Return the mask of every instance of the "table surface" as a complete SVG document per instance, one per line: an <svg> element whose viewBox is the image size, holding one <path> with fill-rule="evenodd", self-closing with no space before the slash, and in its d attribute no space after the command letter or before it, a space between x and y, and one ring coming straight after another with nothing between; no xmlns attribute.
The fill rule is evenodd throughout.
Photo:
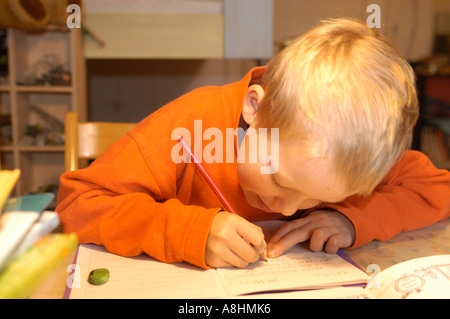
<svg viewBox="0 0 450 319"><path fill-rule="evenodd" d="M401 233L390 240L385 242L374 241L355 249L343 249L343 252L355 262L359 266L365 270L369 264L375 264L379 265L381 271L395 264L416 258L441 254L450 254L450 219L434 224L428 227L413 231Z"/></svg>
<svg viewBox="0 0 450 319"><path fill-rule="evenodd" d="M355 249L343 249L342 251L356 263L361 269L366 270L368 265L375 264L379 266L381 271L395 264L408 260L416 258L440 254L450 254L450 219L443 221L422 229L403 233L386 242L375 241ZM66 288L66 284L69 273L67 270L68 266L73 263L76 251L67 257L67 258L38 289L34 292L30 298L35 299L56 299L63 298Z"/></svg>

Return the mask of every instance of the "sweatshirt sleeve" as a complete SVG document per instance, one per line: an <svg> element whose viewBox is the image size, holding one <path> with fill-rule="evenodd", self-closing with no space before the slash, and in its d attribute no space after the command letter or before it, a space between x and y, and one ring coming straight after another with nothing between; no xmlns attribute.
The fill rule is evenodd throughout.
<svg viewBox="0 0 450 319"><path fill-rule="evenodd" d="M402 232L418 229L446 219L450 216L450 171L437 169L425 155L416 151L406 151L370 196L364 198L360 196L353 196L338 204L327 204L327 206L336 210L343 214L353 223L356 234L355 243L349 248L355 248L375 240L385 241Z"/></svg>
<svg viewBox="0 0 450 319"><path fill-rule="evenodd" d="M178 262L185 261L203 268L208 268L204 261L205 248L210 226L215 214L220 209L206 208L184 204L177 198L176 190L171 194L164 193L143 155L133 137L126 135L104 154L87 168L63 174L61 178L57 209L65 232L76 232L81 243L92 243L105 246L108 251L126 257L134 256L144 253L164 262Z"/></svg>

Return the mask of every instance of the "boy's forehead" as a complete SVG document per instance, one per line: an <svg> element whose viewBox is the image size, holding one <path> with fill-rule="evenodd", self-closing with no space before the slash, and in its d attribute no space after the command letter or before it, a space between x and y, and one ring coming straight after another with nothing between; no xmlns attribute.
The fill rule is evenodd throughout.
<svg viewBox="0 0 450 319"><path fill-rule="evenodd" d="M332 170L325 159L307 156L304 151L302 153L301 148L280 144L279 161L279 169L276 175L291 187L300 191L304 191L309 190L313 192L323 192L323 195L328 195L339 199L344 196L347 197L342 183L338 182L336 175Z"/></svg>

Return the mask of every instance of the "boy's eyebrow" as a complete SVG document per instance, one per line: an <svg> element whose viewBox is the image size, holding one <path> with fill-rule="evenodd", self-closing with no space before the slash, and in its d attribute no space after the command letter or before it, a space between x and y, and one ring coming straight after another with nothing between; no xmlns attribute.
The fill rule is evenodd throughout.
<svg viewBox="0 0 450 319"><path fill-rule="evenodd" d="M273 176L276 181L282 186L286 188L289 188L294 189L298 191L289 181L288 182L283 174L279 175L280 170L276 171L278 172L273 173ZM280 180L280 176L281 178L281 183L279 182ZM287 183L285 182L287 181Z"/></svg>
<svg viewBox="0 0 450 319"><path fill-rule="evenodd" d="M280 170L279 170L273 174L274 179L276 176L276 180L278 184L283 187L292 189L302 193L302 191L296 188L286 179L286 174L285 176L282 172L280 175ZM321 205L332 204L341 202L346 198L350 196L344 196L344 198L336 200L325 200L317 198L315 200L321 201ZM326 186L327 191L332 189L328 186ZM281 177L281 181L280 183L280 179Z"/></svg>
<svg viewBox="0 0 450 319"><path fill-rule="evenodd" d="M272 178L276 181L275 182L284 188L290 188L286 186L285 187L284 182L282 182L280 183L279 181L279 177L277 177L277 172L276 172L272 174Z"/></svg>

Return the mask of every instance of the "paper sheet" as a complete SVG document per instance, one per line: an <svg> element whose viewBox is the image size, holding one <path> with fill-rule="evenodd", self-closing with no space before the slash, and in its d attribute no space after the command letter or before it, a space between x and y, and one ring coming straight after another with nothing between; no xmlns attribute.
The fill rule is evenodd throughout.
<svg viewBox="0 0 450 319"><path fill-rule="evenodd" d="M262 261L252 264L247 269L225 268L217 270L222 279L228 292L233 295L248 293L256 291L303 289L320 288L334 286L338 286L344 283L349 284L366 283L368 275L359 269L350 264L337 255L320 252L313 252L303 247L297 245L281 256L275 259L271 259L266 263Z"/></svg>
<svg viewBox="0 0 450 319"><path fill-rule="evenodd" d="M79 281L75 280L71 289L70 298L207 298L212 297L216 298L225 297L225 292L218 281L214 270L204 270L186 263L168 264L159 262L149 256L143 256L127 258L109 253L102 247L94 245L80 245L77 258L78 272L73 276L76 280L78 275ZM106 284L99 286L94 286L87 283L87 278L90 271L98 268L107 268L110 272L110 279Z"/></svg>
<svg viewBox="0 0 450 319"><path fill-rule="evenodd" d="M169 264L160 262L148 256L141 256L130 258L121 257L107 252L105 248L94 245L80 245L77 261L77 266L74 284L69 298L220 298L233 297L239 294L277 290L301 289L315 287L339 286L343 281L347 284L358 283L366 283L368 275L359 269L335 254L315 253L300 246L295 246L282 256L267 262L260 261L252 264L247 269L229 268L204 270L186 263ZM110 272L110 279L106 284L99 286L94 286L87 283L88 273L96 268L107 268ZM279 227L282 222L272 221L259 224L269 234Z"/></svg>

